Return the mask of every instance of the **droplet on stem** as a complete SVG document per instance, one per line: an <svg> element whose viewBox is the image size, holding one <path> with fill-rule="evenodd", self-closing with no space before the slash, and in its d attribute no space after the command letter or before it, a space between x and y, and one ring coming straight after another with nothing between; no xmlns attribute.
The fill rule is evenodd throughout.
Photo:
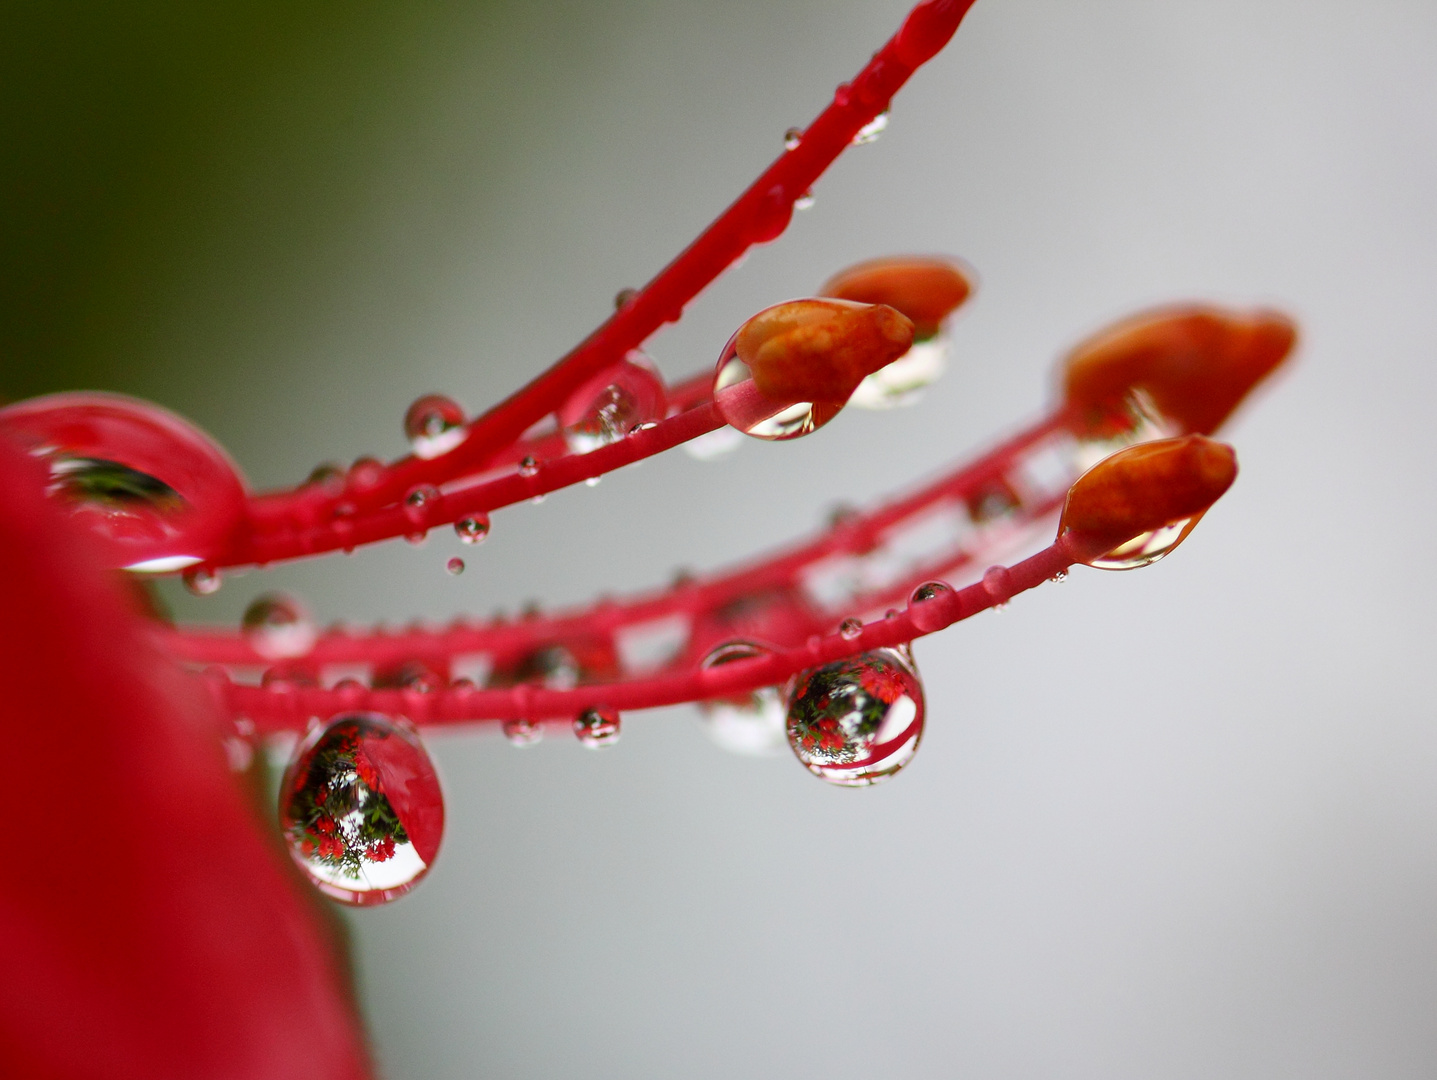
<svg viewBox="0 0 1437 1080"><path fill-rule="evenodd" d="M294 860L317 887L328 896L348 904L364 906L390 901L411 891L434 862L443 835L444 807L437 774L418 736L377 714L344 714L313 730L299 746L280 786L280 824Z"/></svg>
<svg viewBox="0 0 1437 1080"><path fill-rule="evenodd" d="M581 744L592 749L599 749L614 745L620 736L621 720L618 711L605 707L593 707L583 711L574 721L574 732Z"/></svg>
<svg viewBox="0 0 1437 1080"><path fill-rule="evenodd" d="M520 460L518 467L518 471L520 475L526 478L531 478L537 476L540 470L540 464L533 456L527 455Z"/></svg>
<svg viewBox="0 0 1437 1080"><path fill-rule="evenodd" d="M488 515L484 513L478 513L458 519L454 524L455 532L462 543L469 545L476 545L483 542L490 533L490 520Z"/></svg>
<svg viewBox="0 0 1437 1080"><path fill-rule="evenodd" d="M795 127L791 127L785 131L783 140L785 149L789 151L797 149L802 144L803 133L802 129Z"/></svg>
<svg viewBox="0 0 1437 1080"><path fill-rule="evenodd" d="M222 584L222 576L216 568L208 566L195 566L183 571L182 580L185 587L192 595L199 597L209 596L217 593Z"/></svg>
<svg viewBox="0 0 1437 1080"><path fill-rule="evenodd" d="M543 738L543 728L541 724L528 718L512 718L502 721L502 730L505 737L511 744L520 747L528 747L537 743Z"/></svg>
<svg viewBox="0 0 1437 1080"><path fill-rule="evenodd" d="M274 660L304 656L311 651L317 639L316 627L299 602L292 597L279 593L268 593L255 598L246 608L241 621L242 632L251 646L260 656Z"/></svg>
<svg viewBox="0 0 1437 1080"><path fill-rule="evenodd" d="M946 625L951 619L939 609L941 605L934 602L941 598L952 594L952 588L945 582L934 580L919 585L912 593L909 601L908 610L914 626L925 633L936 631Z"/></svg>
<svg viewBox="0 0 1437 1080"><path fill-rule="evenodd" d="M460 405L447 396L431 393L417 399L409 406L404 418L404 432L414 454L421 459L431 459L446 453L463 441L466 434L464 411Z"/></svg>
<svg viewBox="0 0 1437 1080"><path fill-rule="evenodd" d="M666 392L661 379L646 356L634 349L618 364L581 386L558 413L566 444L573 453L587 453L623 439L638 427L655 421L663 416L666 406Z"/></svg>
<svg viewBox="0 0 1437 1080"><path fill-rule="evenodd" d="M858 618L845 618L841 623L839 629L840 636L845 640L851 641L857 639L863 633L863 623Z"/></svg>
<svg viewBox="0 0 1437 1080"><path fill-rule="evenodd" d="M888 125L889 119L887 111L879 114L866 124L856 133L851 142L853 146L865 145L876 142Z"/></svg>

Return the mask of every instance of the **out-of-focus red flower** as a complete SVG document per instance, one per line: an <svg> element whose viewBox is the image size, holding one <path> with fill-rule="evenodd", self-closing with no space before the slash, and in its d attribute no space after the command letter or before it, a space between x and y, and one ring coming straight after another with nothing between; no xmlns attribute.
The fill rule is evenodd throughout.
<svg viewBox="0 0 1437 1080"><path fill-rule="evenodd" d="M92 542L42 496L46 477L41 464L0 439L0 684L6 688L0 726L5 751L7 796L25 840L25 864L0 882L0 1074L6 1077L123 1080L217 1077L268 1080L366 1077L370 1074L358 1024L308 903L258 824L227 769L211 704L201 688L157 651L114 575L101 569ZM92 833L97 814L106 821L106 839L79 859L51 838ZM53 799L53 768L63 761L68 783L86 798Z"/></svg>

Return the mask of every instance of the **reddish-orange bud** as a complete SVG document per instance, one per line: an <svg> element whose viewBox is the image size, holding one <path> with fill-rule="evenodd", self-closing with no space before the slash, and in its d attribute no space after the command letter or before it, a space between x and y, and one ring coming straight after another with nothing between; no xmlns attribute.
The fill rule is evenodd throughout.
<svg viewBox="0 0 1437 1080"><path fill-rule="evenodd" d="M1217 429L1255 385L1279 366L1289 354L1297 338L1293 321L1273 310L1242 314L1204 306L1179 306L1140 314L1103 330L1071 350L1063 369L1065 400L1082 408L1106 404L1137 388L1146 392L1160 412L1189 430L1208 435Z"/></svg>
<svg viewBox="0 0 1437 1080"><path fill-rule="evenodd" d="M932 257L903 256L871 260L849 267L829 279L820 290L821 295L868 304L886 304L908 317L914 324L914 336L920 340L936 334L944 319L967 299L972 290L972 283L959 266L948 260Z"/></svg>
<svg viewBox="0 0 1437 1080"><path fill-rule="evenodd" d="M1184 525L1163 547L1142 561L1149 561L1176 546L1206 510L1232 485L1238 470L1233 448L1197 434L1139 444L1120 451L1087 470L1070 488L1060 519L1059 532L1072 531L1087 548L1108 553L1134 539L1171 526ZM1088 560L1116 566L1099 558Z"/></svg>
<svg viewBox="0 0 1437 1080"><path fill-rule="evenodd" d="M736 355L748 365L757 389L771 401L824 403L842 406L864 378L906 353L912 345L913 322L889 306L856 304L837 300L805 299L776 305L749 319L735 336Z"/></svg>

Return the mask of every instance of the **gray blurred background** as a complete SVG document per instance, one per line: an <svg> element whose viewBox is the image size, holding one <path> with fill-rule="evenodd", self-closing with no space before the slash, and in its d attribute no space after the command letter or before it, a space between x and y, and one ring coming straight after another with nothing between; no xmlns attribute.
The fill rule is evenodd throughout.
<svg viewBox="0 0 1437 1080"><path fill-rule="evenodd" d="M741 319L862 257L907 251L955 253L978 268L982 285L956 329L954 370L910 412L846 415L800 444L747 446L716 464L676 455L496 516L493 536L456 580L441 569L459 545L447 534L235 579L205 602L168 592L182 617L230 622L261 589L293 588L326 620L436 619L657 584L679 566L706 570L813 528L837 501L868 502L984 444L1040 410L1059 351L1110 318L1170 298L1277 303L1302 322L1301 359L1230 426L1241 478L1180 553L1142 574L1082 572L918 645L931 711L923 750L905 775L874 790L830 790L789 760L727 757L683 708L628 717L620 748L597 756L562 738L519 753L493 735L435 737L451 815L440 863L412 898L351 916L367 1017L388 1077L1430 1077L1437 1074L1437 712L1433 705L1432 413L1437 336L1437 8L1428 1L980 0L955 42L900 95L883 139L842 159L783 238L728 275L650 350L671 379L708 366ZM618 288L643 282L779 152L784 128L806 122L901 21L901 0L452 4L72 4L11 4L1 42L0 395L93 385L153 398L194 419L228 446L257 487L297 480L320 460L401 453L400 414L418 392L445 390L476 411L511 391L596 325Z"/></svg>

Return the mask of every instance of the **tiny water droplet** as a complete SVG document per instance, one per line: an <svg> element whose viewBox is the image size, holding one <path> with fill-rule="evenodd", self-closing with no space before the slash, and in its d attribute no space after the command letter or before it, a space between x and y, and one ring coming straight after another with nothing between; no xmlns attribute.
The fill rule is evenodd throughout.
<svg viewBox="0 0 1437 1080"><path fill-rule="evenodd" d="M321 892L342 902L360 907L389 901L410 892L433 864L443 835L445 807L436 772L418 736L378 714L344 714L314 729L298 747L280 785L280 823L293 859Z"/></svg>
<svg viewBox="0 0 1437 1080"><path fill-rule="evenodd" d="M220 588L222 584L222 577L217 569L207 566L196 566L185 570L182 576L182 580L185 587L192 595L203 597L215 594Z"/></svg>
<svg viewBox="0 0 1437 1080"><path fill-rule="evenodd" d="M516 718L503 721L502 728L505 738L513 745L520 747L532 746L541 740L543 735L543 729L542 725L530 719L524 718Z"/></svg>
<svg viewBox="0 0 1437 1080"><path fill-rule="evenodd" d="M616 294L614 300L614 305L616 310L621 310L633 301L639 294L639 290L631 287L626 287L619 290Z"/></svg>
<svg viewBox="0 0 1437 1080"><path fill-rule="evenodd" d="M604 707L593 707L583 711L574 721L574 732L581 744L592 749L599 749L614 745L620 736L621 720L618 711Z"/></svg>
<svg viewBox="0 0 1437 1080"><path fill-rule="evenodd" d="M385 473L385 466L375 458L366 456L356 459L351 465L347 474L347 487L353 491L362 492L378 487L382 483Z"/></svg>
<svg viewBox="0 0 1437 1080"><path fill-rule="evenodd" d="M858 618L846 618L841 623L839 629L840 636L845 640L851 641L857 639L863 633L863 623Z"/></svg>
<svg viewBox="0 0 1437 1080"><path fill-rule="evenodd" d="M458 519L454 524L454 529L461 542L468 545L476 545L483 542L490 533L490 520L488 514L480 513Z"/></svg>
<svg viewBox="0 0 1437 1080"><path fill-rule="evenodd" d="M587 487L597 487L604 477L600 476L594 476L586 478L584 482Z"/></svg>
<svg viewBox="0 0 1437 1080"><path fill-rule="evenodd" d="M1069 572L1066 570L1058 570L1053 576L1051 580L1055 583L1062 583L1069 579Z"/></svg>
<svg viewBox="0 0 1437 1080"><path fill-rule="evenodd" d="M532 456L526 456L519 461L518 471L520 475L527 478L531 478L537 475L540 470L540 466L537 460Z"/></svg>
<svg viewBox="0 0 1437 1080"><path fill-rule="evenodd" d="M803 133L802 129L795 127L790 127L784 134L784 145L786 150L791 151L796 149L802 144Z"/></svg>
<svg viewBox="0 0 1437 1080"><path fill-rule="evenodd" d="M273 660L304 656L311 651L317 639L317 631L314 624L297 600L281 593L268 593L255 598L246 608L241 621L242 632L251 646L260 656Z"/></svg>
<svg viewBox="0 0 1437 1080"><path fill-rule="evenodd" d="M875 142L888 125L889 118L887 111L879 114L857 132L852 140L851 145L856 146L863 145Z"/></svg>
<svg viewBox="0 0 1437 1080"><path fill-rule="evenodd" d="M344 469L339 465L334 463L322 463L314 468L305 482L305 487L316 488L328 494L337 496L342 493L344 487L345 475Z"/></svg>
<svg viewBox="0 0 1437 1080"><path fill-rule="evenodd" d="M938 605L933 602L943 596L952 595L952 588L945 582L934 580L919 585L912 593L909 602L909 613L915 627L924 632L932 632L944 626L949 620L938 609Z"/></svg>
<svg viewBox="0 0 1437 1080"><path fill-rule="evenodd" d="M404 417L404 432L414 454L421 459L431 459L447 452L463 441L466 433L464 411L458 403L443 394L422 395L410 405Z"/></svg>
<svg viewBox="0 0 1437 1080"><path fill-rule="evenodd" d="M794 209L798 211L805 211L811 208L815 205L816 199L812 191L806 191L795 199L793 205Z"/></svg>
<svg viewBox="0 0 1437 1080"><path fill-rule="evenodd" d="M731 752L752 756L773 756L781 752L785 742L784 724L785 706L779 688L770 686L727 698L717 698L700 702L698 707L705 732L718 746ZM734 640L717 645L704 658L700 667L708 669L728 663L769 655L771 650L752 641Z"/></svg>
<svg viewBox="0 0 1437 1080"><path fill-rule="evenodd" d="M996 601L998 606L1004 606L1011 597L1012 589L1011 574L1007 567L999 565L989 567L984 573L982 581L985 590L991 598Z"/></svg>
<svg viewBox="0 0 1437 1080"><path fill-rule="evenodd" d="M788 697L787 738L795 754L810 771L826 781L843 786L867 786L892 776L912 760L922 735L925 716L923 686L905 656L893 649L878 649L798 674L791 683Z"/></svg>
<svg viewBox="0 0 1437 1080"><path fill-rule="evenodd" d="M445 565L446 571L453 576L458 576L464 572L466 565L462 558L456 556L448 559Z"/></svg>

